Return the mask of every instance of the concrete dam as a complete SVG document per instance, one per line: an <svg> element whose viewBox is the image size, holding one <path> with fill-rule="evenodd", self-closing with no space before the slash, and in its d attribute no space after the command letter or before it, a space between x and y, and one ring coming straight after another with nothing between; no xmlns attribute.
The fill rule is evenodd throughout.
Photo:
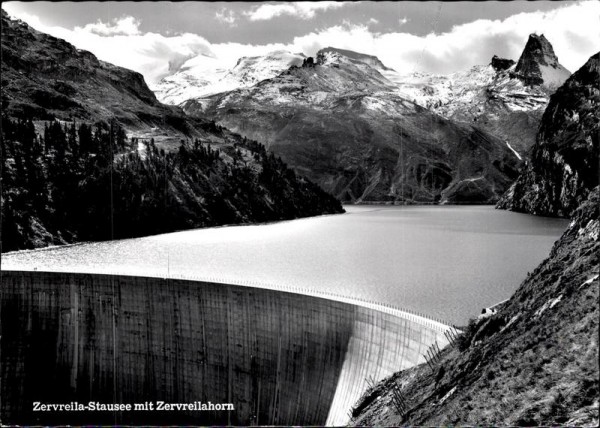
<svg viewBox="0 0 600 428"><path fill-rule="evenodd" d="M254 287L198 281L121 275L27 271L3 271L1 289L1 384L0 421L5 424L55 424L339 425L347 423L352 406L367 388L369 379L379 380L397 371L423 362L426 349L435 342L441 347L447 344L445 324L375 303ZM33 403L143 403L232 403L234 410L154 410L144 409L115 411L34 411Z"/></svg>

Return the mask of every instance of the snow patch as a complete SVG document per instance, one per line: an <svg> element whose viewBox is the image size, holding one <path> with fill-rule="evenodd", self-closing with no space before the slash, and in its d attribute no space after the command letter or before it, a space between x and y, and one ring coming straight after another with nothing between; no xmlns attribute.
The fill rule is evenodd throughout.
<svg viewBox="0 0 600 428"><path fill-rule="evenodd" d="M304 55L300 54L294 54L284 51L274 51L265 56L247 57L240 58L235 65L216 58L200 55L187 61L173 74L164 78L152 88L160 101L167 104L178 105L189 99L201 98L220 93L231 91L236 89L250 87L264 80L272 78L294 65L301 65Z"/></svg>
<svg viewBox="0 0 600 428"><path fill-rule="evenodd" d="M551 299L548 300L542 307L537 310L534 314L535 317L539 317L544 312L548 309L551 309L562 300L562 294L560 294L557 298Z"/></svg>
<svg viewBox="0 0 600 428"><path fill-rule="evenodd" d="M503 332L517 320L520 316L520 314L516 314L518 315L513 316L505 326L501 329L499 333L501 333Z"/></svg>
<svg viewBox="0 0 600 428"><path fill-rule="evenodd" d="M383 100L372 97L364 97L362 101L363 104L366 109L371 110L385 112L389 111L389 109L386 105L386 104Z"/></svg>
<svg viewBox="0 0 600 428"><path fill-rule="evenodd" d="M541 75L545 86L552 88L557 88L563 84L571 74L570 72L559 64L557 67L551 66L540 66Z"/></svg>
<svg viewBox="0 0 600 428"><path fill-rule="evenodd" d="M596 274L596 275L590 278L580 285L578 289L580 289L587 285L591 284L591 283L597 279L598 279L599 275L600 274Z"/></svg>
<svg viewBox="0 0 600 428"><path fill-rule="evenodd" d="M455 386L447 393L442 398L439 402L438 404L440 405L444 403L451 395L453 395L457 388L457 386Z"/></svg>
<svg viewBox="0 0 600 428"><path fill-rule="evenodd" d="M522 158L520 154L507 142L506 143L509 149L513 151L513 152L519 160L522 160Z"/></svg>
<svg viewBox="0 0 600 428"><path fill-rule="evenodd" d="M570 174L572 174L572 170L570 166L566 163L564 164L565 170L566 172Z"/></svg>

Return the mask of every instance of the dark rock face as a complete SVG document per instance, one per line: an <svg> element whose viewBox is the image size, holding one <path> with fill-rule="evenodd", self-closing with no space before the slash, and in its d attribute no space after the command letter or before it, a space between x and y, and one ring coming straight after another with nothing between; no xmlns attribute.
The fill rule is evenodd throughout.
<svg viewBox="0 0 600 428"><path fill-rule="evenodd" d="M555 84L554 77L548 76L548 70L553 74L564 74L566 79L569 72L560 65L550 42L542 35L531 34L523 52L515 68L514 75L523 81L527 85Z"/></svg>
<svg viewBox="0 0 600 428"><path fill-rule="evenodd" d="M511 67L511 66L516 62L510 59L501 58L495 55L494 55L491 61L491 64L493 68L497 71L505 70Z"/></svg>
<svg viewBox="0 0 600 428"><path fill-rule="evenodd" d="M302 67L306 68L310 68L315 66L315 63L313 57L309 57L305 59L304 58L302 65Z"/></svg>
<svg viewBox="0 0 600 428"><path fill-rule="evenodd" d="M600 118L600 53L596 53L553 95L543 116L531 160L522 174L497 205L500 208L542 215L567 217L585 200L591 189L598 185L598 177Z"/></svg>
<svg viewBox="0 0 600 428"><path fill-rule="evenodd" d="M494 203L517 175L519 160L504 142L471 125L454 123L396 95L390 82L366 62L356 59L361 53L348 57L337 50L330 49L320 52L314 68L293 68L275 78L264 81L256 86L210 97L200 103L189 101L182 106L188 114L208 115L227 127L249 138L263 141L288 164L342 200L357 203L373 201L391 203Z"/></svg>

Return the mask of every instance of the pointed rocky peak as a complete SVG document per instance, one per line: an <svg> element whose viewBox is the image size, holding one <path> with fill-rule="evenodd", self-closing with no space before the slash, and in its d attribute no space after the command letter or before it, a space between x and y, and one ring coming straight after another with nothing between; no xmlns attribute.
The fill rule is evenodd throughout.
<svg viewBox="0 0 600 428"><path fill-rule="evenodd" d="M529 63L534 62L540 65L544 65L555 66L559 65L557 56L555 54L552 46L543 34L538 36L537 34L530 34L529 38L518 62L516 71L525 71Z"/></svg>
<svg viewBox="0 0 600 428"><path fill-rule="evenodd" d="M496 71L500 71L505 70L509 68L515 64L515 61L511 59L507 59L498 57L499 56L494 55L491 61L491 65Z"/></svg>
<svg viewBox="0 0 600 428"><path fill-rule="evenodd" d="M570 76L570 72L560 64L551 44L543 35L531 34L515 68L514 75L528 85L543 85L550 88L558 88Z"/></svg>

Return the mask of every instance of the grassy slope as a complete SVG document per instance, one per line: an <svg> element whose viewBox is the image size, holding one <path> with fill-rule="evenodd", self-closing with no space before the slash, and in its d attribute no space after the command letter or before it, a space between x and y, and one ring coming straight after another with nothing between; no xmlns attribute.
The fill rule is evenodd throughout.
<svg viewBox="0 0 600 428"><path fill-rule="evenodd" d="M523 283L506 305L492 317L473 323L467 328L459 346L445 348L434 372L426 364L395 374L367 393L354 408L365 408L356 411L351 425L475 425L598 425L599 377L598 355L599 291L598 273L600 248L599 233L599 187L595 188L588 200L576 212L568 229L556 243L549 256ZM402 416L392 402L392 390L398 387L407 403L408 411Z"/></svg>

